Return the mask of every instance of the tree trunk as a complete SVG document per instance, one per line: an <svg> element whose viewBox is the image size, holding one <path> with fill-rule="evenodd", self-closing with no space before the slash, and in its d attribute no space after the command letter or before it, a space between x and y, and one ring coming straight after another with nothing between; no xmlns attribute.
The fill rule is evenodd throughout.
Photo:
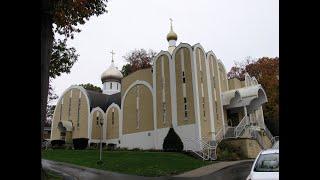
<svg viewBox="0 0 320 180"><path fill-rule="evenodd" d="M44 123L46 119L46 115L47 99L48 95L49 77L49 65L51 57L51 52L53 44L53 39L52 22L52 18L49 11L50 7L50 0L42 0L41 3L42 3L41 12L41 144L43 139L43 135ZM43 180L44 176L42 167L41 166L41 177Z"/></svg>

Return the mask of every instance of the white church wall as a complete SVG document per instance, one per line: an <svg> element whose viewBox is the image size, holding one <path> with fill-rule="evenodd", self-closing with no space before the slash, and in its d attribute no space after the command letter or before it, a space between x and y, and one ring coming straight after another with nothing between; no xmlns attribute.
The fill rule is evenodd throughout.
<svg viewBox="0 0 320 180"><path fill-rule="evenodd" d="M103 85L103 93L106 94L110 95L113 94L120 92L121 92L121 83L117 82L113 82L112 81L108 82L104 82Z"/></svg>
<svg viewBox="0 0 320 180"><path fill-rule="evenodd" d="M134 149L132 148L147 149L155 149L154 135L154 131L146 131L142 132L128 134L125 134L121 136L120 141L120 147L123 148Z"/></svg>
<svg viewBox="0 0 320 180"><path fill-rule="evenodd" d="M106 144L116 144L117 148L119 145L119 139L117 138L115 139L108 139L106 140Z"/></svg>
<svg viewBox="0 0 320 180"><path fill-rule="evenodd" d="M188 150L193 149L191 150L195 150L198 148L194 148L194 143L186 139L195 139L196 137L195 128L195 124L191 124L189 125L178 126L174 127L175 132L177 133L184 145L184 150ZM156 130L156 149L162 149L164 140L167 135L170 128L162 128Z"/></svg>
<svg viewBox="0 0 320 180"><path fill-rule="evenodd" d="M164 139L166 136L169 130L169 128L160 128L162 129L157 129L156 132L156 149L162 149Z"/></svg>

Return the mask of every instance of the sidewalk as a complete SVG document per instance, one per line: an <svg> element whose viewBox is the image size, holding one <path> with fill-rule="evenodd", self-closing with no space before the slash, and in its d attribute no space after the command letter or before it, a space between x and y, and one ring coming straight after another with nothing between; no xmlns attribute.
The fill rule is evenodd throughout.
<svg viewBox="0 0 320 180"><path fill-rule="evenodd" d="M172 177L186 177L184 178L198 177L208 175L215 172L227 167L233 165L244 162L252 162L255 160L241 160L237 161L228 161L218 162L211 164L207 166L201 167L197 169L190 171L174 176Z"/></svg>

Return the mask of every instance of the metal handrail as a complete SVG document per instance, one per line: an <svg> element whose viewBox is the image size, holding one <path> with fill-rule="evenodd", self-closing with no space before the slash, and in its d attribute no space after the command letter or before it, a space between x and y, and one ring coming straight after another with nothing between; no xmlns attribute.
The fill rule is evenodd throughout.
<svg viewBox="0 0 320 180"><path fill-rule="evenodd" d="M274 137L270 131L266 126L265 129L264 129L266 134L271 141Z"/></svg>
<svg viewBox="0 0 320 180"><path fill-rule="evenodd" d="M271 140L272 145L276 144L275 143L275 142L279 141L279 136L274 136Z"/></svg>
<svg viewBox="0 0 320 180"><path fill-rule="evenodd" d="M235 136L237 137L241 136L240 135L243 131L247 125L248 124L247 117L248 116L244 116L243 118L237 126L236 125L235 132Z"/></svg>
<svg viewBox="0 0 320 180"><path fill-rule="evenodd" d="M194 146L197 142L199 146L200 145L201 150L200 152L202 153L199 153L199 151L197 151L191 148L190 150L199 156L204 160L207 160L212 159L211 152L216 149L216 146L213 146L207 143L201 139L195 139L189 138L185 138L185 140L190 141L191 141ZM203 152L207 150L207 153Z"/></svg>

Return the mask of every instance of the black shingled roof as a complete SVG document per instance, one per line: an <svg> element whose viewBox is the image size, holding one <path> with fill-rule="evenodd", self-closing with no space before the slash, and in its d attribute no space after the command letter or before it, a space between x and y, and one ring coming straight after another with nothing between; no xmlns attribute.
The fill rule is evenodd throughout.
<svg viewBox="0 0 320 180"><path fill-rule="evenodd" d="M121 92L115 94L109 95L108 95L98 92L90 90L86 90L89 99L90 107L90 112L93 108L98 107L99 107L104 111L106 111L109 106L113 103L117 104L120 108L121 106Z"/></svg>

